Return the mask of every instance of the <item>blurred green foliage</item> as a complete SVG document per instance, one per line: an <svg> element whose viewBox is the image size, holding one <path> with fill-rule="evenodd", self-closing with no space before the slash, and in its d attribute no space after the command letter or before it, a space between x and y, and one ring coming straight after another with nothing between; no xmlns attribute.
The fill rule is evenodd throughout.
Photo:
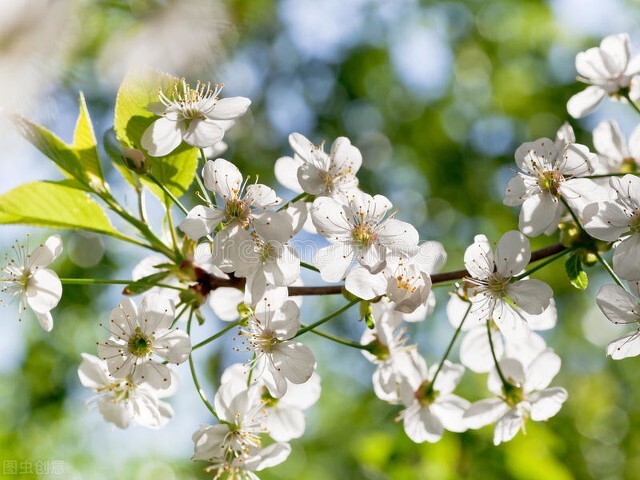
<svg viewBox="0 0 640 480"><path fill-rule="evenodd" d="M209 27L223 30L217 52L186 71L172 74L224 82L219 69L228 57L253 65L251 80L252 112L230 132L228 157L246 174L259 174L265 183L273 182L273 160L289 152L285 133L278 128L289 118L304 118L303 132L319 143L345 134L362 149L365 161L360 176L364 190L387 194L399 208L399 216L415 223L424 238L442 241L449 253L448 268L461 268L461 254L477 232L494 239L517 226L517 210L502 206L501 195L517 145L542 136L552 136L566 118L565 101L580 88L572 82L574 53L600 40L567 34L545 1L471 0L456 2L403 3L405 14L384 24L372 13L385 2L364 2L364 26L329 58L301 53L282 19L289 2L269 0L233 0L226 3L227 17ZM359 353L312 339L323 381L323 396L310 415L307 435L294 442L289 461L260 475L265 479L519 479L637 479L640 464L640 384L637 380L637 359L614 362L604 358L604 349L584 337L597 338L607 321L594 310L593 296L601 280L594 267L586 294L571 287L560 264L535 274L553 286L559 306L559 325L545 337L565 361L555 384L566 386L571 396L559 415L546 424L527 424L527 433L498 448L492 446L492 428L461 434L446 433L440 444L414 445L394 420L399 410L375 399L367 381L371 371ZM100 431L86 419L99 413L84 411L76 371L82 351L93 352L96 337L104 333L96 326L113 305L101 299L95 286L68 286L55 315L53 334L45 335L30 318L24 320L25 348L19 363L0 371L0 459L64 459L70 478L180 479L207 478L202 465L148 451L154 440L153 432L122 460L115 454L100 455ZM105 45L119 37L154 27L154 21L179 3L170 0L94 1L77 1L79 27L53 94L64 104L83 90L100 136L110 126L115 89L101 80L102 72L96 58ZM390 47L409 20L438 33L451 55L443 88L435 94L418 93L399 76ZM438 360L451 333L443 311L447 293L442 291L437 313L412 331L430 363ZM62 277L116 277L122 266L129 268L137 259L119 256L113 241L100 264L86 269L76 266L67 258L55 265ZM460 392L472 401L485 396L485 378L467 373ZM333 328L355 338L361 326L346 314ZM206 369L211 387L225 360L225 354L215 354ZM579 140L590 145L590 133L574 122ZM430 51L418 50L414 63L430 63ZM557 241L543 236L533 241L534 249ZM330 306L314 304L312 321ZM191 47L189 35L174 40L185 49ZM115 184L118 174L112 168L105 173ZM325 18L317 18L316 29L324 28ZM182 379L182 388L191 388L189 377ZM55 129L72 129L53 120ZM636 7L628 4L629 15L637 15ZM186 436L173 442L191 444ZM40 478L27 473L19 478Z"/></svg>

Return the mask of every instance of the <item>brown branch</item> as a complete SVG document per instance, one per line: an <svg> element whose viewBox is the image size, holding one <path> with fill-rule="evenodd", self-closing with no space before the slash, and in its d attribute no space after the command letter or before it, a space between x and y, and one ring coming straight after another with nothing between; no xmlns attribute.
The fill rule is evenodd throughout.
<svg viewBox="0 0 640 480"><path fill-rule="evenodd" d="M199 284L209 291L221 287L232 287L240 289L244 288L245 283L244 279L231 276L228 280L215 277L201 270L201 276L199 279ZM342 293L343 285L314 286L288 286L289 294L293 296L333 295ZM560 242L532 252L530 263L541 260L561 252L568 248ZM431 275L432 284L437 284L460 279L468 275L468 271L465 269L448 272L438 273Z"/></svg>

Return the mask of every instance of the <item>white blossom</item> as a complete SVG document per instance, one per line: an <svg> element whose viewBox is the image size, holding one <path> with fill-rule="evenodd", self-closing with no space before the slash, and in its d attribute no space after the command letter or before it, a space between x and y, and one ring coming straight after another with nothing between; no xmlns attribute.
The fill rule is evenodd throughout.
<svg viewBox="0 0 640 480"><path fill-rule="evenodd" d="M162 428L172 417L174 412L171 406L161 399L174 393L177 381L173 380L171 389L155 389L147 383L135 384L131 378L116 378L110 375L106 362L95 356L83 353L82 356L83 360L78 370L78 374L82 385L96 392L97 396L87 402L88 407L96 404L105 421L115 424L119 428L125 429L131 424L143 426L149 428Z"/></svg>
<svg viewBox="0 0 640 480"><path fill-rule="evenodd" d="M596 155L589 152L588 148L579 144L568 144L561 148L548 138L542 138L535 141L522 144L515 152L515 159L518 170L515 175L507 184L504 197L504 204L511 206L522 205L519 220L519 229L528 236L536 236L544 232L551 233L555 230L565 208L560 198L565 200L577 214L581 213L585 205L601 198L603 193L593 181L582 177L593 174L598 161Z"/></svg>
<svg viewBox="0 0 640 480"><path fill-rule="evenodd" d="M59 235L53 235L31 252L27 246L16 243L13 247L13 257L6 256L6 264L0 268L0 292L18 300L20 314L28 307L32 310L44 330L51 331L53 327L53 321L50 311L57 306L62 294L62 285L56 273L52 270L47 268L60 254L63 248L61 239Z"/></svg>
<svg viewBox="0 0 640 480"><path fill-rule="evenodd" d="M595 149L600 156L599 166L596 170L596 174L617 173L629 169L640 167L640 126L636 127L631 134L627 142L616 121L607 120L600 123L593 131L593 142Z"/></svg>
<svg viewBox="0 0 640 480"><path fill-rule="evenodd" d="M585 221L584 228L589 234L601 240L614 242L621 238L621 242L617 244L613 258L614 270L621 277L628 280L635 280L640 278L640 178L634 175L629 174L622 177L613 177L609 179L611 187L615 192L617 197L615 201L603 201L591 204L585 209Z"/></svg>
<svg viewBox="0 0 640 480"><path fill-rule="evenodd" d="M521 310L533 316L542 314L549 305L553 292L547 284L538 280L514 278L523 272L531 257L530 247L528 239L518 231L509 231L501 238L494 253L485 235L476 235L474 243L465 251L464 262L470 276L465 279L471 286L467 292L472 305L468 316L471 323L481 321L492 320L506 338L518 341L530 333L526 318L522 315Z"/></svg>
<svg viewBox="0 0 640 480"><path fill-rule="evenodd" d="M214 399L214 406L221 423L216 425L203 425L193 434L194 450L193 460L201 460L213 464L205 470L216 472L215 479L245 479L254 480L258 478L254 472L276 465L285 461L291 450L287 443L278 442L262 448L262 435L266 433L265 414L259 388L255 386L247 387L246 382L230 380L221 385Z"/></svg>
<svg viewBox="0 0 640 480"><path fill-rule="evenodd" d="M575 118L580 118L592 112L607 95L616 97L620 95L620 91L631 87L633 77L640 72L640 56L631 56L628 33L606 36L601 42L599 47L594 47L577 54L575 64L578 75L577 79L589 85L586 89L572 96L567 104L567 112Z"/></svg>
<svg viewBox="0 0 640 480"><path fill-rule="evenodd" d="M139 312L135 303L130 298L124 298L110 314L108 325L111 335L107 340L98 343L98 352L101 359L106 361L110 373L113 377L121 379L130 378L136 385L145 382L155 388L168 388L172 382L169 368L153 358L155 354L170 363L179 364L187 360L191 351L190 337L184 332L171 326L174 320L174 307L173 302L154 293L144 296Z"/></svg>
<svg viewBox="0 0 640 480"><path fill-rule="evenodd" d="M282 157L275 163L275 174L280 183L291 190L298 193L304 192L316 196L331 196L339 192L344 192L358 187L358 180L356 175L362 163L362 156L359 150L345 137L340 137L335 140L328 155L324 150L324 144L316 146L300 133L292 133L289 137L289 143L295 154L294 157Z"/></svg>
<svg viewBox="0 0 640 480"><path fill-rule="evenodd" d="M463 415L468 428L477 429L495 422L493 445L511 440L524 426L526 420L545 421L557 414L568 395L565 389L560 387L547 388L560 369L561 360L550 348L541 353L526 367L516 358L504 358L498 363L508 385L504 386L495 368L490 374L488 380L488 389L499 397L474 402Z"/></svg>
<svg viewBox="0 0 640 480"><path fill-rule="evenodd" d="M388 214L391 204L387 198L381 195L372 196L359 191L354 191L338 198L322 197L315 199L311 212L312 220L319 234L327 238L331 244L319 250L315 257L315 263L320 270L321 276L326 282L336 282L344 277L355 260L373 274L380 272L386 265L387 253L392 252L396 255L416 247L419 237L415 228L408 223L397 220Z"/></svg>
<svg viewBox="0 0 640 480"><path fill-rule="evenodd" d="M141 139L141 144L152 157L160 157L169 154L183 142L198 148L212 147L221 141L226 130L232 126L235 119L245 113L251 103L249 99L242 97L218 98L224 85L198 84L192 89L183 78L174 88L172 92L168 95L160 90L158 94L159 103L153 104L150 108L152 112L161 117L153 122L145 131Z"/></svg>
<svg viewBox="0 0 640 480"><path fill-rule="evenodd" d="M253 369L256 379L261 378L272 396L279 399L287 392L287 381L296 384L302 384L309 380L315 369L316 365L315 357L309 348L303 344L292 339L300 328L299 309L298 305L286 296L286 289L269 289L255 307L249 316L246 325L240 328L240 334L244 338L243 343L254 356L250 364Z"/></svg>
<svg viewBox="0 0 640 480"><path fill-rule="evenodd" d="M596 302L608 320L615 324L637 324L635 330L611 342L607 348L607 354L616 360L636 356L640 354L640 302L639 298L638 281L630 284L633 291L634 295L627 292L621 287L616 285L605 285L601 288L596 297Z"/></svg>
<svg viewBox="0 0 640 480"><path fill-rule="evenodd" d="M435 380L433 379L439 366L437 363L428 369L424 359L419 365L415 376L405 378L401 390L403 403L406 408L400 413L406 434L413 442L420 443L427 441L432 443L439 441L445 430L456 432L463 432L468 428L462 416L470 405L468 401L452 393L459 383L464 373L464 367L445 360Z"/></svg>

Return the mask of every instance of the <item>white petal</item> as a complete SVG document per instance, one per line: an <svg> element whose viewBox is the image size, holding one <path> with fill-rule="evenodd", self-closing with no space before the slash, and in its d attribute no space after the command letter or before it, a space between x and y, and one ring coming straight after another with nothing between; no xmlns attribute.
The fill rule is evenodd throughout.
<svg viewBox="0 0 640 480"><path fill-rule="evenodd" d="M503 416L496 424L494 432L494 437L493 441L496 446L503 442L511 440L524 425L524 419L521 413L516 409L512 409Z"/></svg>
<svg viewBox="0 0 640 480"><path fill-rule="evenodd" d="M541 315L549 305L553 292L547 284L539 280L533 279L520 280L508 285L506 289L508 297L515 302L517 306L527 313L534 315Z"/></svg>
<svg viewBox="0 0 640 480"><path fill-rule="evenodd" d="M503 400L499 398L491 398L475 402L469 406L463 416L464 419L468 428L473 429L478 429L495 422L504 415L509 408Z"/></svg>
<svg viewBox="0 0 640 480"><path fill-rule="evenodd" d="M138 318L139 324L142 330L145 335L152 335L156 332L167 328L171 325L175 317L175 310L173 302L169 299L161 295L155 294L147 294L142 300Z"/></svg>
<svg viewBox="0 0 640 480"><path fill-rule="evenodd" d="M543 390L533 395L528 399L531 404L530 415L532 420L537 421L544 421L556 415L568 397L567 391L564 388L556 387Z"/></svg>
<svg viewBox="0 0 640 480"><path fill-rule="evenodd" d="M514 206L521 205L527 197L527 193L528 189L523 179L520 175L516 175L509 180L505 189L503 204L510 206Z"/></svg>
<svg viewBox="0 0 640 480"><path fill-rule="evenodd" d="M487 330L483 325L470 329L461 342L460 351L460 359L461 363L471 370L477 373L485 373L490 371L494 367L494 362L491 353ZM501 337L498 332L492 331L492 335L496 357L499 359L503 356L503 345Z"/></svg>
<svg viewBox="0 0 640 480"><path fill-rule="evenodd" d="M132 413L129 407L129 402L118 402L107 398L103 398L98 403L98 408L105 421L113 424L122 429L126 429L129 425L131 421Z"/></svg>
<svg viewBox="0 0 640 480"><path fill-rule="evenodd" d="M34 311L34 314L42 328L47 332L50 332L53 328L53 320L52 316L50 312L46 312L42 313Z"/></svg>
<svg viewBox="0 0 640 480"><path fill-rule="evenodd" d="M200 148L210 147L221 141L224 136L225 131L217 122L207 119L193 119L190 123L188 128L183 133L183 140L190 145Z"/></svg>
<svg viewBox="0 0 640 480"><path fill-rule="evenodd" d="M224 212L219 210L210 208L200 205L198 205L189 211L185 219L180 223L179 228L191 239L197 242L201 238L209 235L224 218Z"/></svg>
<svg viewBox="0 0 640 480"><path fill-rule="evenodd" d="M474 278L483 279L489 278L493 274L495 263L494 265L493 253L488 240L484 235L477 235L474 240L474 243L466 249L464 256L464 263L466 268Z"/></svg>
<svg viewBox="0 0 640 480"><path fill-rule="evenodd" d="M611 76L616 76L625 72L625 70L629 61L629 36L625 32L624 34L610 35L604 38L600 44L600 49L603 62Z"/></svg>
<svg viewBox="0 0 640 480"><path fill-rule="evenodd" d="M231 97L219 99L216 101L214 109L206 115L210 118L220 120L232 120L244 114L251 104L251 100L244 97L236 96L238 97Z"/></svg>
<svg viewBox="0 0 640 480"><path fill-rule="evenodd" d="M528 366L526 373L526 378L524 384L524 388L525 392L529 392L544 389L548 386L559 371L561 366L561 358L550 349L546 349Z"/></svg>
<svg viewBox="0 0 640 480"><path fill-rule="evenodd" d="M188 358L191 352L191 344L189 336L183 331L176 329L170 330L161 330L156 333L152 346L155 353L170 363L178 364L185 362Z"/></svg>
<svg viewBox="0 0 640 480"><path fill-rule="evenodd" d="M620 160L628 157L629 155L625 139L618 126L617 122L613 121L602 121L593 131L593 141L595 149L600 153L611 159Z"/></svg>
<svg viewBox="0 0 640 480"><path fill-rule="evenodd" d="M293 133L289 135L289 143L293 151L303 160L307 162L312 159L313 153L318 149L315 145L304 136L298 133Z"/></svg>
<svg viewBox="0 0 640 480"><path fill-rule="evenodd" d="M359 298L366 300L370 300L385 293L387 285L387 281L382 272L377 274L372 274L364 267L360 265L356 265L353 269L350 270L346 278L345 285L346 290Z"/></svg>
<svg viewBox="0 0 640 480"><path fill-rule="evenodd" d="M464 373L464 367L461 365L452 363L446 359L435 382L434 389L444 395L451 393L458 385ZM437 365L433 365L431 369L435 375L435 369L437 369ZM430 378L432 375L430 371Z"/></svg>
<svg viewBox="0 0 640 480"><path fill-rule="evenodd" d="M285 442L296 438L300 438L303 434L305 429L305 417L303 412L297 408L287 407L268 408L265 421L265 425L271 437L276 441Z"/></svg>
<svg viewBox="0 0 640 480"><path fill-rule="evenodd" d="M241 290L230 287L220 287L211 292L208 298L208 302L214 313L220 320L229 322L237 320L239 317L238 306L243 302L244 294Z"/></svg>
<svg viewBox="0 0 640 480"><path fill-rule="evenodd" d="M286 379L295 384L300 384L306 382L314 372L316 365L315 357L310 349L302 343L289 341L286 341L279 344L272 352L273 362L275 367Z"/></svg>
<svg viewBox="0 0 640 480"><path fill-rule="evenodd" d="M541 138L531 142L527 142L518 147L514 155L516 163L519 169L528 174L536 177L540 169L546 170L551 166L551 162L557 157L558 151L553 141L548 138Z"/></svg>
<svg viewBox="0 0 640 480"><path fill-rule="evenodd" d="M629 230L629 217L625 212L618 202L608 201L594 202L585 207L583 213L585 230L591 235L601 240L612 242L618 240L623 234Z"/></svg>
<svg viewBox="0 0 640 480"><path fill-rule="evenodd" d="M607 355L611 356L614 360L618 360L630 357L638 356L640 353L640 331L634 331L611 342L607 347Z"/></svg>
<svg viewBox="0 0 640 480"><path fill-rule="evenodd" d="M416 405L417 408L411 407L405 412L404 419L404 428L407 435L411 440L417 443L422 443L426 441L433 443L438 441L443 436L444 428L439 419L430 411L428 407L421 408Z"/></svg>
<svg viewBox="0 0 640 480"><path fill-rule="evenodd" d="M320 235L333 239L339 236L349 235L351 231L351 226L347 220L345 215L344 206L335 199L327 197L320 197L315 200L310 211L313 223Z"/></svg>
<svg viewBox="0 0 640 480"><path fill-rule="evenodd" d="M615 324L626 324L640 322L640 306L635 298L628 293L621 287L617 285L604 285L599 291L596 297L596 302L608 320Z"/></svg>
<svg viewBox="0 0 640 480"><path fill-rule="evenodd" d="M83 386L95 390L109 385L112 381L109 377L108 371L105 362L93 355L82 353L82 362L78 370L78 375Z"/></svg>
<svg viewBox="0 0 640 480"><path fill-rule="evenodd" d="M550 194L544 192L527 198L523 203L519 218L519 229L526 235L532 237L538 236L552 225L557 216L557 211L562 208L558 200Z"/></svg>
<svg viewBox="0 0 640 480"><path fill-rule="evenodd" d="M62 241L60 235L53 235L48 237L46 241L35 249L29 254L27 263L26 265L29 270L37 267L46 267L51 263L59 256L63 249Z"/></svg>
<svg viewBox="0 0 640 480"><path fill-rule="evenodd" d="M614 270L622 279L629 280L637 280L640 276L640 233L634 233L622 241L616 248L613 257L613 264Z"/></svg>
<svg viewBox="0 0 640 480"><path fill-rule="evenodd" d="M531 256L529 241L523 234L518 231L510 231L503 235L498 244L495 253L495 263L497 272L506 277L510 277L518 274L523 271L530 260Z"/></svg>
<svg viewBox="0 0 640 480"><path fill-rule="evenodd" d="M133 371L133 381L136 383L146 383L150 386L157 389L166 389L170 387L172 378L171 372L167 366L155 361L146 361L146 362L138 364ZM114 376L116 375L112 372Z"/></svg>
<svg viewBox="0 0 640 480"><path fill-rule="evenodd" d="M575 118L581 118L592 112L599 104L606 95L606 91L600 87L596 86L589 86L584 90L572 96L567 103L567 110L570 115Z"/></svg>
<svg viewBox="0 0 640 480"><path fill-rule="evenodd" d="M177 148L182 143L182 133L179 123L163 117L153 122L145 131L141 139L141 145L147 152L150 156L157 157L165 156Z"/></svg>
<svg viewBox="0 0 640 480"><path fill-rule="evenodd" d="M302 193L302 188L299 183L297 173L299 168L302 164L302 162L299 158L289 157L281 157L276 162L274 166L274 170L276 178L280 184L281 184L286 188L296 193Z"/></svg>
<svg viewBox="0 0 640 480"><path fill-rule="evenodd" d="M28 305L34 312L41 313L45 313L56 307L62 295L62 285L56 273L48 269L37 269L31 276L28 281L26 288L26 296Z"/></svg>
<svg viewBox="0 0 640 480"><path fill-rule="evenodd" d="M320 270L321 277L324 281L334 283L339 281L344 277L352 262L354 257L354 252L351 247L342 243L335 243L321 249L317 252L314 258L314 263Z"/></svg>
<svg viewBox="0 0 640 480"><path fill-rule="evenodd" d="M214 161L207 161L203 169L203 180L206 188L219 194L225 201L237 198L243 179L242 175L236 166L229 162L221 158Z"/></svg>
<svg viewBox="0 0 640 480"><path fill-rule="evenodd" d="M435 403L431 405L431 411L438 417L445 429L454 432L462 432L466 431L468 427L466 421L463 417L465 411L469 408L470 404L468 401L455 395L447 395L443 397L439 397Z"/></svg>

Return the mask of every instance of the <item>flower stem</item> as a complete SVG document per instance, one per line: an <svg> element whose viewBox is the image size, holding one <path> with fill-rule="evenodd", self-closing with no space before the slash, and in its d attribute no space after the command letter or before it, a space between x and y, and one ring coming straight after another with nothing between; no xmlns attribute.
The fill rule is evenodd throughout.
<svg viewBox="0 0 640 480"><path fill-rule="evenodd" d="M348 340L316 329L312 329L311 332L317 335L328 339L334 342L350 347L363 350L368 350L368 347L359 343Z"/></svg>
<svg viewBox="0 0 640 480"><path fill-rule="evenodd" d="M76 285L103 284L122 285L128 285L137 282L134 280L110 279L65 278L60 278L61 284ZM156 286L158 287L165 288L182 291L183 288L173 285L166 284L160 283L154 283L152 284L145 284L152 287Z"/></svg>
<svg viewBox="0 0 640 480"><path fill-rule="evenodd" d="M603 174L593 175L582 177L580 178L595 179L603 178L616 177L622 177L627 175L631 175L640 176L640 172L616 172L618 173L613 173Z"/></svg>
<svg viewBox="0 0 640 480"><path fill-rule="evenodd" d="M631 99L629 90L628 90L624 92L624 96L628 101L631 106L636 110L636 112L640 113L640 107Z"/></svg>
<svg viewBox="0 0 640 480"><path fill-rule="evenodd" d="M472 305L470 302L469 305L463 317L452 338L443 356L433 377L430 381L429 389L432 390L436 380L444 364L447 359L456 340L459 335L464 324L470 312Z"/></svg>
<svg viewBox="0 0 640 480"><path fill-rule="evenodd" d="M499 363L496 356L491 331L491 320L487 318L486 326L487 324L487 331L489 342L491 352L497 372L504 386L508 388L511 384L505 378L503 373L500 368Z"/></svg>
<svg viewBox="0 0 640 480"><path fill-rule="evenodd" d="M566 249L549 258L528 270L519 275L512 278L515 280L520 280L545 267L570 252L574 251L578 247L577 245Z"/></svg>
<svg viewBox="0 0 640 480"><path fill-rule="evenodd" d="M144 194L144 187L136 188L138 203L138 211L141 223L148 224L146 216L146 212Z"/></svg>
<svg viewBox="0 0 640 480"><path fill-rule="evenodd" d="M589 238L589 236L585 230L584 229L579 219L570 206L566 200L561 195L557 198L559 198L566 208L582 234L583 234L584 238Z"/></svg>
<svg viewBox="0 0 640 480"><path fill-rule="evenodd" d="M290 200L278 209L278 211L280 211L286 209L289 205L294 203L304 198L308 195L306 192L303 192Z"/></svg>
<svg viewBox="0 0 640 480"><path fill-rule="evenodd" d="M310 264L301 261L300 264L301 267L314 271L319 273L320 271L318 268Z"/></svg>
<svg viewBox="0 0 640 480"><path fill-rule="evenodd" d="M323 318L315 322L300 329L297 333L293 338L295 338L325 323L339 315L350 308L354 305L360 301L360 299L355 299L350 302L338 310Z"/></svg>
<svg viewBox="0 0 640 480"><path fill-rule="evenodd" d="M218 415L214 408L208 400L198 380L192 355L191 353L189 356L189 365L192 378L198 394L205 405L215 418L219 420ZM191 325L193 317L193 309L192 309L188 320L186 332L190 336Z"/></svg>
<svg viewBox="0 0 640 480"><path fill-rule="evenodd" d="M178 199L173 193L154 176L148 172L147 177L155 183L173 202L183 213L188 214L188 210Z"/></svg>
<svg viewBox="0 0 640 480"><path fill-rule="evenodd" d="M613 270L607 261L599 254L597 250L594 249L592 252L603 267L608 273L618 286L619 286L628 292L627 289L622 281Z"/></svg>
<svg viewBox="0 0 640 480"><path fill-rule="evenodd" d="M171 237L173 246L177 256L180 256L180 250L176 232L172 216L171 209L171 205L167 198L166 204L165 202L166 208L166 213L167 225L170 232Z"/></svg>
<svg viewBox="0 0 640 480"><path fill-rule="evenodd" d="M201 348L201 347L210 343L223 335L230 330L231 330L239 325L239 320L230 324L219 331L215 334L200 342L192 347L192 351Z"/></svg>

